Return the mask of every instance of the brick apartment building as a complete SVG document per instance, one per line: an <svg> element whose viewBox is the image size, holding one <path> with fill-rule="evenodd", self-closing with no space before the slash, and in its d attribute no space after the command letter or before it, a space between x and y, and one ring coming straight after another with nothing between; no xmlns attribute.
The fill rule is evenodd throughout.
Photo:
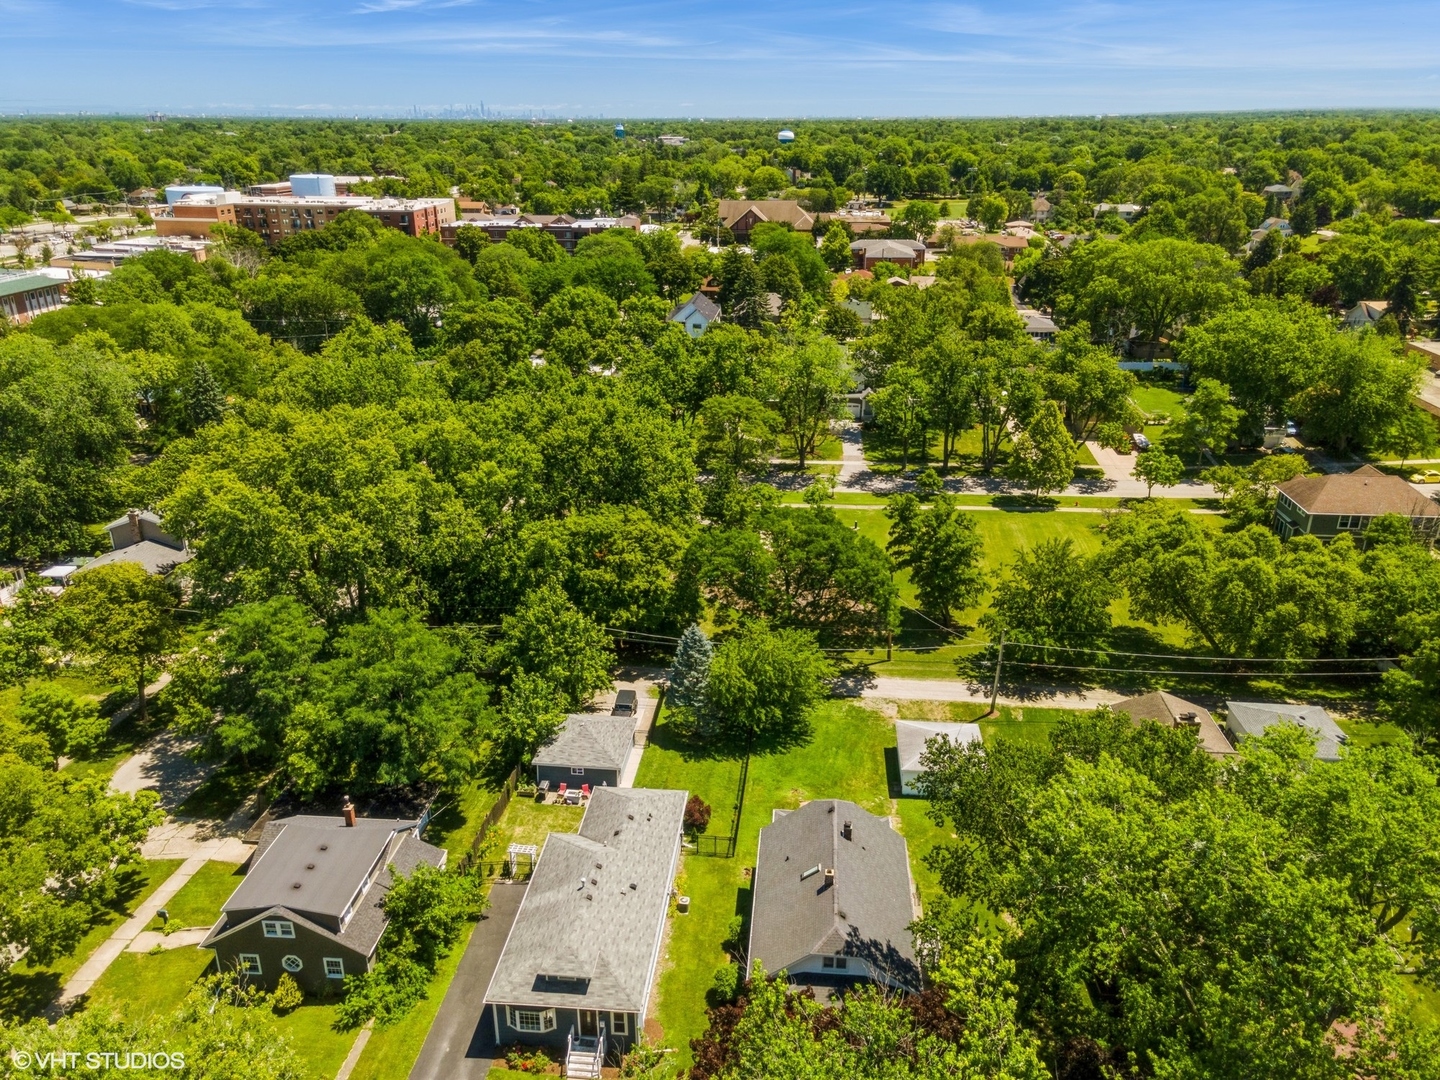
<svg viewBox="0 0 1440 1080"><path fill-rule="evenodd" d="M213 226L220 223L234 224L259 234L271 247L292 234L323 228L346 210L360 210L387 226L411 236L442 232L443 227L455 221L454 201L449 198L404 199L389 197L353 196L310 197L288 195L260 196L228 192L217 195L189 196L172 207L169 215L155 218L157 236L208 237Z"/></svg>

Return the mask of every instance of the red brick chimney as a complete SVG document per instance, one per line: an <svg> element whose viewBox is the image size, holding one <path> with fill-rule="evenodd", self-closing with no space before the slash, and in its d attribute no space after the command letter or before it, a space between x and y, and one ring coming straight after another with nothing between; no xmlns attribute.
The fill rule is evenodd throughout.
<svg viewBox="0 0 1440 1080"><path fill-rule="evenodd" d="M346 827L355 827L356 823L356 812L350 797L346 795L343 811L344 822Z"/></svg>

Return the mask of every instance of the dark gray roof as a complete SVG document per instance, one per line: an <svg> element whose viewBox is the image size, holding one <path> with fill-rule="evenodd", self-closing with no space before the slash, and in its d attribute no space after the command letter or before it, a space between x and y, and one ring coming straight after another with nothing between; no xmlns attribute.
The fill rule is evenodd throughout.
<svg viewBox="0 0 1440 1080"><path fill-rule="evenodd" d="M912 919L912 889L906 841L883 819L846 800L816 800L780 817L761 830L753 892L749 960L760 960L769 974L785 969L813 954L843 954L862 958L906 987L919 988L919 971L908 926ZM852 839L844 840L841 829L847 820L852 826ZM834 869L833 883L827 882L825 870Z"/></svg>
<svg viewBox="0 0 1440 1080"><path fill-rule="evenodd" d="M1333 761L1338 760L1340 747L1348 738L1323 707L1282 703L1267 703L1227 701L1225 705L1227 716L1227 725L1237 737L1259 736L1272 725L1288 722L1307 728L1317 735L1316 755L1320 760Z"/></svg>
<svg viewBox="0 0 1440 1080"><path fill-rule="evenodd" d="M550 833L484 998L487 1003L645 1012L679 854L687 791L601 787L593 794L577 834Z"/></svg>
<svg viewBox="0 0 1440 1080"><path fill-rule="evenodd" d="M347 827L341 817L297 816L269 822L251 861L249 873L221 909L228 912L252 910L276 905L339 918L377 864L392 846L394 834L415 829L417 821L358 818L355 827Z"/></svg>
<svg viewBox="0 0 1440 1080"><path fill-rule="evenodd" d="M308 844L317 835L329 835L324 829L293 829L293 823L300 821L332 823L340 819L299 817L269 822L251 862L251 871L222 908L222 915L200 946L212 947L214 942L260 919L286 917L314 932L367 956L373 951L389 921L382 904L393 882L392 869L404 878L422 863L443 868L448 853L419 839L411 832L417 822L359 819L355 828L338 827L348 833L363 835L368 842L379 844L372 859L384 852L382 865L347 919L338 930L311 916L330 913L317 909L314 897L300 901L278 896L262 908L253 903L271 886L278 870L289 857L270 863L266 878L251 894L244 891L265 861L262 856ZM317 854L344 853L352 866L361 844L336 846L323 839L329 850ZM294 894L305 891L301 890L283 889ZM387 828L392 825L402 826L397 831ZM317 872L301 869L310 876Z"/></svg>
<svg viewBox="0 0 1440 1080"><path fill-rule="evenodd" d="M696 292L690 299L676 306L669 314L669 318L673 320L688 306L693 306L694 310L708 321L713 321L719 317L721 313L719 306L702 292Z"/></svg>
<svg viewBox="0 0 1440 1080"><path fill-rule="evenodd" d="M962 723L936 722L919 720L897 720L895 724L899 765L902 772L922 771L920 759L930 738L942 737L957 746L981 742L981 729L977 723Z"/></svg>
<svg viewBox="0 0 1440 1080"><path fill-rule="evenodd" d="M193 552L175 548L150 540L142 540L107 552L86 563L80 570L85 571L102 566L120 563L137 563L151 574L162 574L193 558Z"/></svg>
<svg viewBox="0 0 1440 1080"><path fill-rule="evenodd" d="M553 740L537 752L533 761L535 765L561 766L623 770L634 742L635 717L616 717L597 713L571 714Z"/></svg>

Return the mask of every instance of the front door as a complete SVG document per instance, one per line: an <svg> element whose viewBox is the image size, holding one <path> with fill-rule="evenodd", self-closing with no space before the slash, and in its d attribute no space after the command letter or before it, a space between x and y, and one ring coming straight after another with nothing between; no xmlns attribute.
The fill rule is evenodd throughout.
<svg viewBox="0 0 1440 1080"><path fill-rule="evenodd" d="M580 1036L585 1037L598 1037L598 1012L587 1010L579 1010L580 1026Z"/></svg>

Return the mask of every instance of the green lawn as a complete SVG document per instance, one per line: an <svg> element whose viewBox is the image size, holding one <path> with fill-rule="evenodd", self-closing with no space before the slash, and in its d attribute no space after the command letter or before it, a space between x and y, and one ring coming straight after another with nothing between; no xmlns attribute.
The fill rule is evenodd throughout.
<svg viewBox="0 0 1440 1080"><path fill-rule="evenodd" d="M69 978L100 944L154 892L181 864L182 860L145 861L139 870L129 873L122 882L117 902L94 921L74 951L50 965L34 966L23 960L0 974L0 1018L18 1017L28 1019L39 1014L58 993Z"/></svg>
<svg viewBox="0 0 1440 1080"><path fill-rule="evenodd" d="M440 808L432 818L426 832L426 841L447 850L452 866L468 853L484 818L496 803L500 792L483 781L476 781L459 792L445 793L439 799Z"/></svg>
<svg viewBox="0 0 1440 1080"><path fill-rule="evenodd" d="M891 798L885 751L895 743L893 724L877 711L849 702L832 701L818 709L811 737L804 745L780 753L752 758L736 856L729 859L690 854L685 857L677 889L691 898L690 913L672 915L668 956L661 977L656 1016L663 1030L663 1044L678 1049L682 1065L689 1062L689 1041L703 1032L706 1021L704 998L716 968L727 961L721 946L733 915L748 916L750 900L748 869L754 865L760 829L770 822L774 808L794 808L807 800L832 797L849 799L879 815L899 814L902 830L912 842L910 852L913 872L923 896L935 896L939 885L921 863L925 851L944 833L925 818L923 800L905 798L898 810ZM708 755L671 729L669 717L662 717L641 764L636 786L678 788L698 795L714 809L709 832L723 835L729 829L740 762Z"/></svg>
<svg viewBox="0 0 1440 1080"><path fill-rule="evenodd" d="M164 923L157 917L152 924L152 929L160 929L166 925L174 929L214 925L219 917L221 906L239 884L243 876L236 865L228 862L211 861L203 865L165 907L169 915L168 923Z"/></svg>
<svg viewBox="0 0 1440 1080"><path fill-rule="evenodd" d="M1336 722L1349 738L1350 745L1359 746L1371 746L1402 741L1408 737L1398 725L1386 722L1375 722L1337 718Z"/></svg>
<svg viewBox="0 0 1440 1080"><path fill-rule="evenodd" d="M24 686L16 685L0 691L0 718L14 719L25 690L42 682L49 682L84 700L94 702L103 714L111 713L125 702L128 689L91 674L65 674L50 680L33 680ZM138 732L134 721L128 721L109 735L91 758L66 765L65 774L76 778L96 775L108 777L122 761L133 753L136 745L150 731Z"/></svg>
<svg viewBox="0 0 1440 1080"><path fill-rule="evenodd" d="M219 765L190 796L177 807L177 816L224 820L228 818L267 781L268 771L260 768L247 767L236 760Z"/></svg>
<svg viewBox="0 0 1440 1080"><path fill-rule="evenodd" d="M824 461L839 461L842 456L842 441L837 437L832 435L826 437L820 441L814 453L807 455L807 460ZM776 458L793 461L797 459L792 442L787 439L782 439L776 450Z"/></svg>

